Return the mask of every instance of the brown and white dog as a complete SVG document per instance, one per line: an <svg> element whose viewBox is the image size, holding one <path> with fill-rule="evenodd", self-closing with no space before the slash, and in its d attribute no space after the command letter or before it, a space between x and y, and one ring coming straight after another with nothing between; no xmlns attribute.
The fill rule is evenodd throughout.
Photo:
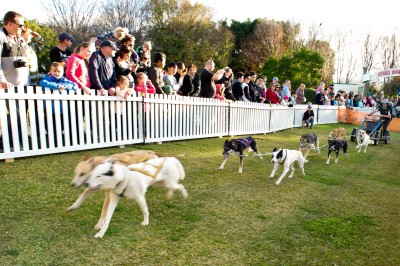
<svg viewBox="0 0 400 266"><path fill-rule="evenodd" d="M95 167L101 164L108 159L110 159L119 163L126 166L127 165L144 162L153 159L160 157L152 151L144 150L138 150L136 151L126 152L124 153L111 155L110 157L101 156L85 157L78 164L75 169L75 176L71 182L71 186L77 188L83 185L87 181ZM68 208L69 211L72 211L76 209L81 206L84 201L93 193L93 190L85 189L83 193L79 196L75 203ZM105 200L104 202L101 217L105 216L110 200L109 196L109 192L106 192Z"/></svg>
<svg viewBox="0 0 400 266"><path fill-rule="evenodd" d="M95 236L97 238L102 238L107 230L114 211L121 197L123 197L134 200L139 204L143 215L142 225L148 225L149 221L149 213L145 196L148 186L165 187L168 189L167 197L172 198L174 190L180 191L182 196L186 198L188 194L184 186L178 182L185 178L185 173L182 164L175 157L164 157L150 160L146 162L127 166L116 163L111 160L107 160L103 163L97 166L92 172L90 176L85 182L89 189L93 191L99 189L110 192L110 202L105 216L100 218L99 222L96 224L95 229L100 230Z"/></svg>
<svg viewBox="0 0 400 266"><path fill-rule="evenodd" d="M335 129L330 131L330 133L328 137L328 138L332 140L335 139L346 139L346 129L342 127Z"/></svg>
<svg viewBox="0 0 400 266"><path fill-rule="evenodd" d="M363 147L364 149L364 153L366 153L367 148L370 142L370 137L366 132L365 130L359 130L357 133L357 143L358 145L354 148L358 149L358 153L360 152Z"/></svg>

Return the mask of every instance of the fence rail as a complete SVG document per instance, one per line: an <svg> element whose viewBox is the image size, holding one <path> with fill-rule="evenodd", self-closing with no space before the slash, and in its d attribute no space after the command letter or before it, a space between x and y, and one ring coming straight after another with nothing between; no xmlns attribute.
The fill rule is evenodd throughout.
<svg viewBox="0 0 400 266"><path fill-rule="evenodd" d="M302 117L307 105L299 105L292 108L255 103L241 102L227 102L214 99L161 95L133 96L125 101L120 97L96 96L93 91L92 95L82 95L81 91L69 93L65 91L61 92L29 86L6 90L0 90L0 159L23 157L125 145L212 137L217 137L250 134L261 134L301 126ZM338 108L333 106L314 106L316 124L338 123Z"/></svg>

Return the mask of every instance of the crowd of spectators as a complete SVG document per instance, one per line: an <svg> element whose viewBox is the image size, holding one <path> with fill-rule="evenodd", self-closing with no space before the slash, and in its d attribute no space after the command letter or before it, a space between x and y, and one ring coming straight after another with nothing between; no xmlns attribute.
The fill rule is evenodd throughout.
<svg viewBox="0 0 400 266"><path fill-rule="evenodd" d="M63 32L58 35L58 45L52 48L49 55L52 63L59 63L63 68L64 75L59 79L52 75L53 64L48 75L38 75L38 65L36 52L43 47L44 41L41 35L24 26L24 17L18 13L9 10L4 17L4 27L0 31L1 46L0 83L0 88L9 88L22 85L39 85L55 90L63 90L68 88L63 85L67 80L76 84L77 88L83 90L85 94L90 94L94 88L97 95L121 95L117 91L118 81L127 89L129 95L135 91L142 94L168 94L219 99L223 101L227 100L264 103L291 107L296 104L306 104L311 101L305 98L305 85L301 84L297 89L292 89L291 80L286 80L281 84L278 77L274 77L269 84L266 76L258 75L254 71L233 73L231 68L226 66L215 71L215 64L212 60L208 60L203 67L199 68L193 64L187 66L182 62L168 62L166 54L159 52L152 54L152 42L146 41L135 50L135 38L126 28L118 27L106 34L92 38L88 41L77 45L74 51L70 50L75 40L70 34ZM333 84L325 88L325 84L321 82L316 90L315 103L319 105L332 105L345 106L349 108L375 105L376 99L373 95L366 98L342 91L335 93ZM50 75L53 83L59 82L59 86L46 86ZM125 91L120 85L118 91ZM127 99L126 93L122 96Z"/></svg>

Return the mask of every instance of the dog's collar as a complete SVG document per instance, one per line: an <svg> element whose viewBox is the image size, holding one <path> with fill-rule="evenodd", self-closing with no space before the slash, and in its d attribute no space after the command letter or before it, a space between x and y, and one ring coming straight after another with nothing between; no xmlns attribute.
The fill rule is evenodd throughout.
<svg viewBox="0 0 400 266"><path fill-rule="evenodd" d="M127 181L123 189L122 190L122 191L119 195L119 197L125 197L125 195L124 195L127 188L129 184L129 179L127 179ZM120 184L117 184L117 188L119 185Z"/></svg>
<svg viewBox="0 0 400 266"><path fill-rule="evenodd" d="M161 170L164 164L166 159L164 158L160 165L156 165L145 162L144 161L143 166L142 168L129 167L127 168L131 171L134 171L139 172L145 175L151 177L149 178L155 179ZM156 170L157 171L153 174L152 174L148 171L145 170L145 168L148 164L149 165L155 168Z"/></svg>
<svg viewBox="0 0 400 266"><path fill-rule="evenodd" d="M119 182L116 186L115 190L118 191L119 188L122 183L122 187L123 186L121 193L118 194L120 198L121 197L125 197L125 195L124 195L126 190L128 187L129 183L129 179L127 178L125 178L124 181Z"/></svg>
<svg viewBox="0 0 400 266"><path fill-rule="evenodd" d="M287 157L287 151L286 154L284 155L286 155L282 162L279 163L282 165L284 164Z"/></svg>

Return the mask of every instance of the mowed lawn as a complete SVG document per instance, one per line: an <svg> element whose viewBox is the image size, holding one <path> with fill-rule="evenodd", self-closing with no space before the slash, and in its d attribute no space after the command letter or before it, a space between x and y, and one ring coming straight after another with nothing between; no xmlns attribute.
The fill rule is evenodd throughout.
<svg viewBox="0 0 400 266"><path fill-rule="evenodd" d="M238 156L231 156L222 172L218 168L222 160L222 149L225 138L215 138L130 146L125 148L103 149L18 159L13 163L0 162L0 265L400 265L400 133L392 133L392 142L388 144L370 145L366 153L356 153L355 144L349 141L349 156L340 154L338 164L325 165L328 147L323 147L321 153L311 151L305 169L306 175L302 176L297 166L293 179L284 178L279 187L274 184L282 169L274 179L269 178L272 169L271 156L264 156L263 160L253 156L245 158L243 174L238 173ZM100 215L104 194L99 190L77 210L73 212L65 211L83 190L70 188L75 166L84 155L109 155L135 149L149 149L166 156L177 156L185 167L186 178L183 182L189 194L186 200L177 192L172 200L166 200L166 190L162 188L150 188L146 196L150 213L150 222L148 226L141 226L142 216L138 205L133 201L121 199L103 239L95 239L94 227ZM296 128L264 135L255 135L260 151L264 153L271 152L274 147L297 149L300 135L311 130ZM340 126L344 126L349 136L353 125L317 125L313 131L320 135L321 145L325 145L330 130Z"/></svg>

